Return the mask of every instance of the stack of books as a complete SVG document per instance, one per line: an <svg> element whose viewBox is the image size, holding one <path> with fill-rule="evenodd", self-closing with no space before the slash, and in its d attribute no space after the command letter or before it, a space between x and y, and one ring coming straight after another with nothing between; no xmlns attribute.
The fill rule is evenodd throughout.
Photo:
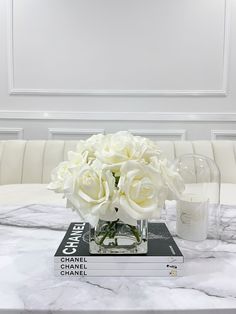
<svg viewBox="0 0 236 314"><path fill-rule="evenodd" d="M184 258L173 238L164 223L149 223L148 228L149 233L148 240L148 253L144 255L91 255L89 252L89 224L80 222L82 223L71 223L65 235L54 256L54 271L56 276L65 277L104 276L108 276L151 277L175 277L183 275Z"/></svg>

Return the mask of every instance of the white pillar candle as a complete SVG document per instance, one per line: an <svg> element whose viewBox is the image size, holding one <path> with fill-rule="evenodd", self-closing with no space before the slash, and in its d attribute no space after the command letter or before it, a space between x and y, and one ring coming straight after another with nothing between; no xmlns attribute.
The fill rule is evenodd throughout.
<svg viewBox="0 0 236 314"><path fill-rule="evenodd" d="M176 232L178 236L184 239L191 241L202 241L207 238L208 226L208 199L204 198L199 195L190 194L186 194L181 199L177 201L177 217Z"/></svg>

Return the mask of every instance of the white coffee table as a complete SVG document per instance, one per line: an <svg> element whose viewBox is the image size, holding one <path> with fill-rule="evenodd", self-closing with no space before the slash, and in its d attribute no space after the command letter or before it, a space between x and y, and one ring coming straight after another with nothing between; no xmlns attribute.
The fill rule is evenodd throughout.
<svg viewBox="0 0 236 314"><path fill-rule="evenodd" d="M175 313L236 313L236 242L233 238L236 233L236 209L225 209L225 240L219 242L218 246L211 252L203 252L195 258L191 258L191 252L187 252L189 258L185 260L186 276L178 278L108 278L86 277L75 280L62 280L53 276L53 256L64 234L67 227L71 221L78 221L78 216L67 209L54 206L31 205L24 207L13 206L0 208L0 314L15 313L58 313L62 314L77 313Z"/></svg>

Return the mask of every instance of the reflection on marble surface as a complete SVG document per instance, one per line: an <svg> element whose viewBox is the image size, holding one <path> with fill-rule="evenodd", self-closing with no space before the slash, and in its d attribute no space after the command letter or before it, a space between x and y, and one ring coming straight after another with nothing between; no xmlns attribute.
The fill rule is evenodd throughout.
<svg viewBox="0 0 236 314"><path fill-rule="evenodd" d="M236 211L233 207L223 206L221 218L222 235L216 246L211 250L197 253L190 249L182 248L182 252L187 257L185 261L185 276L177 278L104 278L86 277L73 280L56 278L53 274L53 256L70 222L79 220L77 214L63 207L51 206L45 206L35 204L22 207L8 207L0 208L0 313L6 313L11 309L18 313L37 313L37 310L41 310L45 313L56 313L62 311L69 314L74 310L95 313L102 311L111 313L116 310L122 310L123 313L138 310L142 313L147 313L152 310L158 313L162 310L187 310L201 309L205 314L208 309L215 309L212 313L216 313L216 309L221 309L219 313L236 313L236 245L235 237L236 233Z"/></svg>

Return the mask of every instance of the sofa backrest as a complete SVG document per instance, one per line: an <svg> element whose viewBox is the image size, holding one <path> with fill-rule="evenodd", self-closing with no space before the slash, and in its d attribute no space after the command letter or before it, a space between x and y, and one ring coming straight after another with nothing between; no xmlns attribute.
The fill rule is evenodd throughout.
<svg viewBox="0 0 236 314"><path fill-rule="evenodd" d="M30 140L26 141L22 140L12 140L10 141L0 141L0 184L40 183L48 183L50 180L50 176L52 169L56 167L59 163L67 158L68 151L76 149L77 141L73 141L53 140L49 141L39 140ZM163 153L168 159L173 160L182 154L193 153L203 155L215 160L221 172L221 181L225 183L236 183L236 141L159 141L158 143Z"/></svg>

